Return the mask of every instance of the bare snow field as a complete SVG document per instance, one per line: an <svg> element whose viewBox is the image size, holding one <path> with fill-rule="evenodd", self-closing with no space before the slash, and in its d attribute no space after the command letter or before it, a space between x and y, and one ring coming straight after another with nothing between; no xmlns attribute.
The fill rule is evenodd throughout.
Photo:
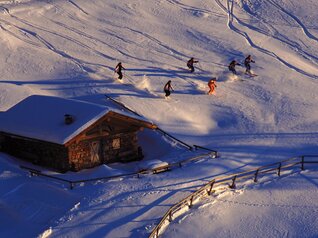
<svg viewBox="0 0 318 238"><path fill-rule="evenodd" d="M80 184L71 190L65 185L39 177L31 177L18 165L32 165L2 153L0 163L0 237L147 237L163 215L171 206L213 178L253 168L303 154L318 154L318 24L316 11L318 4L317 0L152 0L108 1L98 0L8 0L0 2L0 114L30 95L47 95L81 100L102 105L107 104L105 93L123 103L173 135L191 145L201 145L219 151L221 157L216 159L207 158L166 173ZM251 184L206 201L173 222L162 237L317 237L317 171L306 170L280 179L274 178L259 184ZM143 132L139 137L145 148L145 160L140 163L104 165L94 169L58 175L67 178L90 178L123 173L132 169L181 159L197 154L188 151L159 134ZM250 54L255 61L251 66L256 78L245 75L244 58ZM120 60L125 68L122 82L116 79L113 69ZM163 86L170 79L175 90L168 100L164 98ZM216 94L208 95L207 81L216 76ZM234 59L243 65L236 67L238 75L234 76L228 70L229 63ZM192 57L198 60L193 74L189 72L185 63ZM54 174L46 168L39 169Z"/></svg>

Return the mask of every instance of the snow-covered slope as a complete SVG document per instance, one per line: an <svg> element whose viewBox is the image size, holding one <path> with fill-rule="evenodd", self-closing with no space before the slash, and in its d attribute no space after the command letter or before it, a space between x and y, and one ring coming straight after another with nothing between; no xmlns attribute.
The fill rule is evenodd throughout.
<svg viewBox="0 0 318 238"><path fill-rule="evenodd" d="M189 143L202 145L219 150L222 156L220 160L204 161L167 174L98 184L78 188L70 192L71 207L80 202L79 206L67 213L68 205L52 214L51 220L45 224L27 225L29 233L18 233L31 237L52 227L52 237L66 236L71 237L85 236L96 237L145 237L167 208L211 177L276 161L298 154L317 152L318 124L317 92L318 86L318 24L315 10L318 3L313 0L267 0L210 0L153 0L147 1L57 0L47 1L22 0L18 1L0 1L1 54L0 59L0 110L5 111L29 95L48 95L78 99L101 104L105 103L104 93L114 97L166 130ZM29 180L20 169L3 166L0 171L1 176L10 186L0 186L1 209L12 212L11 207L4 198L7 193L18 198L25 190L40 191L48 181L35 178ZM249 53L253 58L252 71L259 76L250 78L244 74L245 68L237 66L238 76L231 76L227 67L230 61L236 58L241 64ZM120 60L125 68L123 83L115 79L113 69ZM163 96L163 85L170 79L175 90L167 101ZM217 77L216 95L207 95L207 82L212 77ZM186 68L186 61L192 57L199 59L195 73L191 74ZM146 140L148 156L161 143L157 138L153 138L154 146ZM172 152L163 145L161 150L154 153L155 160ZM12 233L12 229L0 224L5 236ZM56 194L57 204L60 194L59 185L52 184ZM41 197L45 204L50 205L50 198ZM30 203L26 200L17 200L15 204ZM32 182L40 184L33 188ZM19 216L26 217L23 211Z"/></svg>

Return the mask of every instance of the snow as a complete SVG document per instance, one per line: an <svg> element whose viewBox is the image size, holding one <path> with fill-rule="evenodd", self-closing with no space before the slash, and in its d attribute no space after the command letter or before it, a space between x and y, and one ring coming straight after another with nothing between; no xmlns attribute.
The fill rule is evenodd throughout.
<svg viewBox="0 0 318 238"><path fill-rule="evenodd" d="M1 49L0 64L0 107L1 129L62 144L80 128L95 120L110 108L131 116L127 111L105 99L105 94L121 102L161 128L191 145L195 144L218 150L221 157L216 159L203 159L157 175L145 174L141 176L79 184L71 191L68 186L42 177L30 177L18 165L33 165L0 153L0 237L147 237L163 215L170 207L213 178L253 168L303 154L318 154L318 95L318 45L317 0L267 0L217 0L209 1L187 0L148 1L82 0L60 1L21 0L17 1L1 1L0 14ZM268 182L254 185L244 185L241 190L227 192L223 195L191 209L169 226L163 236L184 237L253 237L261 232L270 236L312 237L317 235L316 192L316 172L310 169L279 179L270 178ZM148 166L154 163L169 163L181 160L207 151L192 152L160 134L145 130L139 133L138 138L144 148L145 160L126 164L110 164L77 173L57 174L44 168L38 168L43 172L71 179L93 178L132 172L144 165ZM230 75L227 66L232 59L242 62L247 55L253 56L252 72L259 76L251 78L244 74L245 68L237 66L238 76ZM113 69L120 60L126 69L121 83L115 78ZM169 99L164 99L163 86L170 79L175 90ZM216 95L208 95L207 81L213 77L217 78ZM30 103L27 110L12 107L25 99L36 101L36 106ZM77 115L75 123L67 127L63 123L65 113ZM186 63L192 57L199 60L192 75L186 68ZM50 123L47 131L41 129L45 122L33 112L42 107L42 116ZM46 100L54 102L54 110L45 105ZM6 112L16 115L6 118Z"/></svg>
<svg viewBox="0 0 318 238"><path fill-rule="evenodd" d="M59 144L64 144L70 140L111 111L119 112L120 114L129 115L129 113L124 113L114 109L99 105L77 100L58 98L58 97L34 95L28 97L7 111L0 114L0 131L16 135L42 140ZM65 114L71 115L74 121L70 124L65 124L64 117ZM134 115L130 115L130 117L137 117Z"/></svg>
<svg viewBox="0 0 318 238"><path fill-rule="evenodd" d="M255 237L298 237L301 233L301 237L316 237L318 230L318 226L316 202L317 196L317 170L298 173L283 178L270 181L263 180L260 184L244 186L242 190L228 192L215 198L208 199L204 205L198 205L186 215L179 218L170 225L162 237ZM193 230L200 231L200 233L193 233Z"/></svg>

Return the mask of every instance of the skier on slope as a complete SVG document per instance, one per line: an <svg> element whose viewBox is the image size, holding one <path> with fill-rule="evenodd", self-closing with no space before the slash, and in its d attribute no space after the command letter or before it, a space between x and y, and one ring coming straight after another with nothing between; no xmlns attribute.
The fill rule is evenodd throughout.
<svg viewBox="0 0 318 238"><path fill-rule="evenodd" d="M208 95L210 95L214 93L216 86L217 88L216 82L216 78L213 78L209 80L208 84L209 90Z"/></svg>
<svg viewBox="0 0 318 238"><path fill-rule="evenodd" d="M244 63L244 64L246 68L245 74L252 75L251 70L250 72L251 68L250 63L256 63L254 62L256 61L252 60L251 55L249 55L245 58Z"/></svg>
<svg viewBox="0 0 318 238"><path fill-rule="evenodd" d="M194 72L194 68L193 64L196 63L200 62L199 61L194 59L193 56L189 61L188 59L187 66L191 72L191 73Z"/></svg>
<svg viewBox="0 0 318 238"><path fill-rule="evenodd" d="M231 72L235 75L237 75L237 73L235 69L235 66L238 65L240 66L242 64L239 64L236 60L232 60L229 66L228 67Z"/></svg>
<svg viewBox="0 0 318 238"><path fill-rule="evenodd" d="M123 78L122 69L126 70L125 69L124 67L123 67L121 62L119 62L115 68L115 73L119 74L118 75L118 79L122 80L121 79Z"/></svg>
<svg viewBox="0 0 318 238"><path fill-rule="evenodd" d="M167 98L167 96L168 98L171 93L171 91L174 91L173 87L171 85L171 80L170 80L165 84L164 89L166 99Z"/></svg>

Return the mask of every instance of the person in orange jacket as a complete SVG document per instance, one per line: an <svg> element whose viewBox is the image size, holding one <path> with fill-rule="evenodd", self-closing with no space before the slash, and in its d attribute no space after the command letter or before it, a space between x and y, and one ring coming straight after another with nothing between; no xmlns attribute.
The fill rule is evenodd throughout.
<svg viewBox="0 0 318 238"><path fill-rule="evenodd" d="M215 89L217 86L215 80L216 82L216 78L213 78L209 80L208 84L209 90L208 95L210 95L214 93Z"/></svg>

